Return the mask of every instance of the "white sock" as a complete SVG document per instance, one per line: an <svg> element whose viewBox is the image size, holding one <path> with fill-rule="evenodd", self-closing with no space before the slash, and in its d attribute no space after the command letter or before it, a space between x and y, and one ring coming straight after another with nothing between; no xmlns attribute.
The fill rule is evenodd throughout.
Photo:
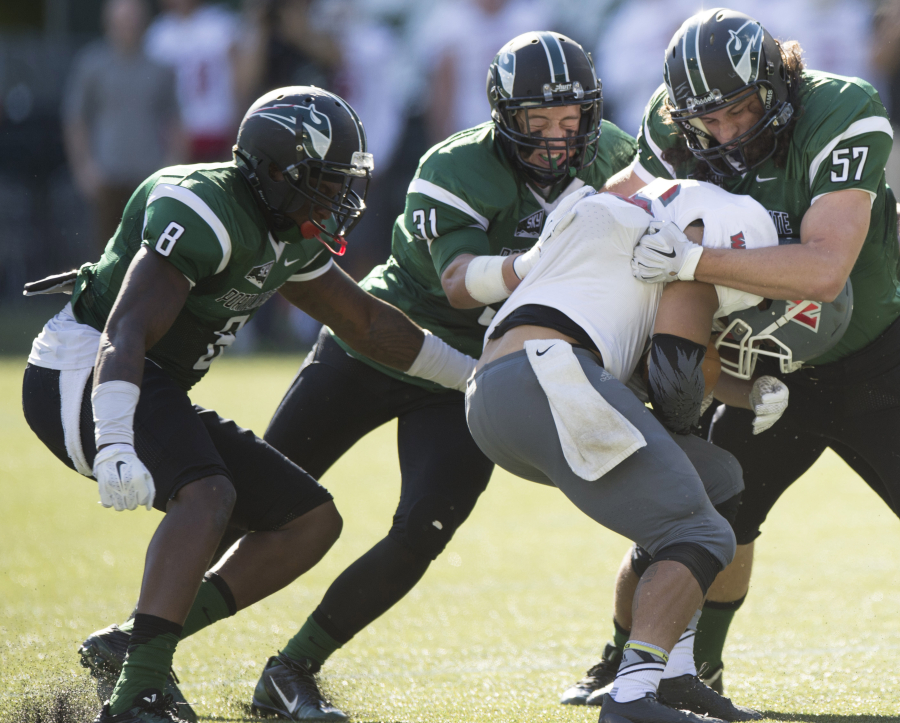
<svg viewBox="0 0 900 723"><path fill-rule="evenodd" d="M657 689L668 659L668 653L662 648L636 640L629 640L624 647L622 660L610 695L615 702L625 703L642 698L648 693L656 693Z"/></svg>
<svg viewBox="0 0 900 723"><path fill-rule="evenodd" d="M666 667L662 675L663 679L675 678L685 675L697 675L693 651L697 627L702 610L698 609L692 618L683 634L670 653Z"/></svg>

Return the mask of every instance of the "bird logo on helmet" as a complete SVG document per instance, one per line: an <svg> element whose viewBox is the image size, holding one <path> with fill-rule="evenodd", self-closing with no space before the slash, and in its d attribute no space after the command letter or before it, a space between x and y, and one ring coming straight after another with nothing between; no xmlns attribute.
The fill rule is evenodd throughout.
<svg viewBox="0 0 900 723"><path fill-rule="evenodd" d="M342 254L346 245L344 237L360 219L366 208L365 199L374 161L367 149L366 135L359 117L347 103L334 94L312 86L295 86L272 91L256 101L243 118L234 150L235 163L250 184L274 231L286 231L297 223L304 238L321 237L337 244L337 251L328 243L324 244L334 253ZM302 223L294 217L305 209L307 217ZM331 216L322 222L323 211Z"/></svg>
<svg viewBox="0 0 900 723"><path fill-rule="evenodd" d="M575 176L580 170L591 165L597 159L602 113L602 89L589 54L575 41L558 33L541 31L525 33L509 41L496 55L488 70L486 89L499 142L506 155L527 178L542 186L548 186ZM565 137L545 137L530 130L529 111L565 105L578 105L581 112L577 133ZM549 167L526 160L536 152L549 159Z"/></svg>
<svg viewBox="0 0 900 723"><path fill-rule="evenodd" d="M669 111L690 151L719 177L739 176L761 165L775 154L779 136L787 127L795 111L790 101L790 80L779 45L757 21L742 13L722 8L700 12L687 19L673 37L666 52L663 77L669 100ZM701 119L705 116L740 103L757 94L763 106L762 115L749 129L720 146ZM754 142L769 144L764 148L756 147L750 152Z"/></svg>

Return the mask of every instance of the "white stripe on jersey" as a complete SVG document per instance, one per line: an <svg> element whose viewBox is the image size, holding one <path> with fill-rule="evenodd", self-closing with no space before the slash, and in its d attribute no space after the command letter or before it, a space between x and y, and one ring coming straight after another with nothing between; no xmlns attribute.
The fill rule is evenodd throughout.
<svg viewBox="0 0 900 723"><path fill-rule="evenodd" d="M816 175L821 165L839 143L844 140L859 135L875 132L885 132L893 139L893 131L889 121L882 117L868 117L853 122L842 134L831 140L813 160L810 166L809 177L810 189L812 189Z"/></svg>
<svg viewBox="0 0 900 723"><path fill-rule="evenodd" d="M289 282L301 282L311 280L323 275L334 266L334 261L331 257L326 264L321 267L305 273L302 272L295 274L288 279ZM303 268L310 265L320 254L325 252L324 248L320 253L313 257Z"/></svg>
<svg viewBox="0 0 900 723"><path fill-rule="evenodd" d="M419 193L446 205L453 207L472 217L483 230L487 231L489 226L489 219L478 213L467 203L462 199L436 184L420 178L416 178L409 184L408 193Z"/></svg>
<svg viewBox="0 0 900 723"><path fill-rule="evenodd" d="M649 125L647 120L647 116L645 116L643 127L643 136L646 140L650 148L654 155L665 168L670 175L670 177L674 179L676 175L674 167L663 159L663 151L654 141L651 135Z"/></svg>
<svg viewBox="0 0 900 723"><path fill-rule="evenodd" d="M146 205L148 208L151 203L159 198L171 198L184 204L204 220L216 235L222 249L222 259L215 273L219 273L223 271L230 261L232 246L229 233L221 221L207 204L193 192L183 187L171 184L162 183L155 187L148 198ZM147 214L145 209L144 222L144 228L146 230Z"/></svg>

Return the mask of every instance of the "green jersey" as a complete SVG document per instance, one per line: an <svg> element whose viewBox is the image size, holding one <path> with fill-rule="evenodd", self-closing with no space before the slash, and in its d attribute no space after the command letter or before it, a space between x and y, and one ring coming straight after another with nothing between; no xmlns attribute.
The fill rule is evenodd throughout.
<svg viewBox="0 0 900 723"><path fill-rule="evenodd" d="M898 279L898 245L896 206L892 192L885 184L884 168L891 149L892 131L884 108L874 87L862 80L812 71L803 72L797 120L783 168L776 168L772 159L741 177L723 179L722 185L728 191L753 197L767 209L784 243L799 237L802 218L811 205L824 194L845 189L867 190L873 200L868 234L850 276L853 285L854 307L850 325L842 340L834 348L811 363L821 364L841 359L869 345L900 315L900 283ZM694 157L675 167L662 156L667 149L685 146L675 126L665 122L661 113L668 97L663 85L650 100L639 137L639 154L633 170L641 178L689 178L699 163Z"/></svg>
<svg viewBox="0 0 900 723"><path fill-rule="evenodd" d="M168 167L151 176L136 190L125 208L122 222L98 262L80 267L71 303L77 320L102 331L132 259L142 245L163 256L185 276L191 286L187 301L167 333L147 352L147 357L165 369L181 387L188 391L206 372L214 358L233 342L237 332L286 281L305 281L325 273L332 265L331 254L318 239L304 239L297 228L273 236L246 180L233 163Z"/></svg>
<svg viewBox="0 0 900 723"><path fill-rule="evenodd" d="M628 166L635 154L636 141L611 123L603 121L598 156L593 164L581 170L570 182L556 185L547 196L525 179L502 150L491 122L457 133L425 153L408 190L404 214L398 217L393 229L392 254L387 263L375 268L360 284L369 292L403 310L411 319L459 350L477 358L482 351L484 332L500 304L472 309L457 309L450 306L440 282L442 272L460 254L487 255L506 255L531 248L540 236L546 217L566 195L587 184L599 188L617 172ZM427 381L411 377L355 354L340 339L336 339L345 350L387 374L435 390L443 389Z"/></svg>

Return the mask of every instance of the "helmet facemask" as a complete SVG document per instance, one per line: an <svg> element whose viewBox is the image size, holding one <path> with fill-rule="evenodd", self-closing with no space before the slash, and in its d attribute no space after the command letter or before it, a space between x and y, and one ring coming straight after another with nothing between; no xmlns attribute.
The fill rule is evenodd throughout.
<svg viewBox="0 0 900 723"><path fill-rule="evenodd" d="M715 90L710 95L714 97L711 103L693 104L690 98L686 109L669 108L670 115L679 127L689 149L695 157L706 162L715 175L721 177L736 177L760 166L777 151L778 137L786 129L793 114L793 108L789 103L773 101L775 94L770 84L764 80L750 85L725 99ZM700 118L711 113L738 105L753 96L758 96L763 108L763 114L749 129L723 145L719 144Z"/></svg>
<svg viewBox="0 0 900 723"><path fill-rule="evenodd" d="M541 97L500 99L492 116L499 133L513 151L515 163L535 182L543 186L551 185L561 180L573 177L581 170L593 164L598 156L602 102L600 89L586 93L576 81L574 90L567 94L553 94L548 83L544 86L545 94ZM562 106L574 106L580 109L580 118L577 132L570 136L556 137L546 137L530 130L530 112L535 110ZM535 152L547 156L550 168L527 161ZM587 95L593 96L594 100L584 102ZM562 155L557 164L553 157Z"/></svg>
<svg viewBox="0 0 900 723"><path fill-rule="evenodd" d="M295 191L295 198L302 202L289 213L302 209L302 203L308 203L308 219L319 232L330 238L343 237L358 223L366 209L365 202L368 186L374 166L372 155L368 153L356 152L348 164L308 158L283 170L285 182ZM330 231L314 214L316 207L329 211L336 224L335 231Z"/></svg>

